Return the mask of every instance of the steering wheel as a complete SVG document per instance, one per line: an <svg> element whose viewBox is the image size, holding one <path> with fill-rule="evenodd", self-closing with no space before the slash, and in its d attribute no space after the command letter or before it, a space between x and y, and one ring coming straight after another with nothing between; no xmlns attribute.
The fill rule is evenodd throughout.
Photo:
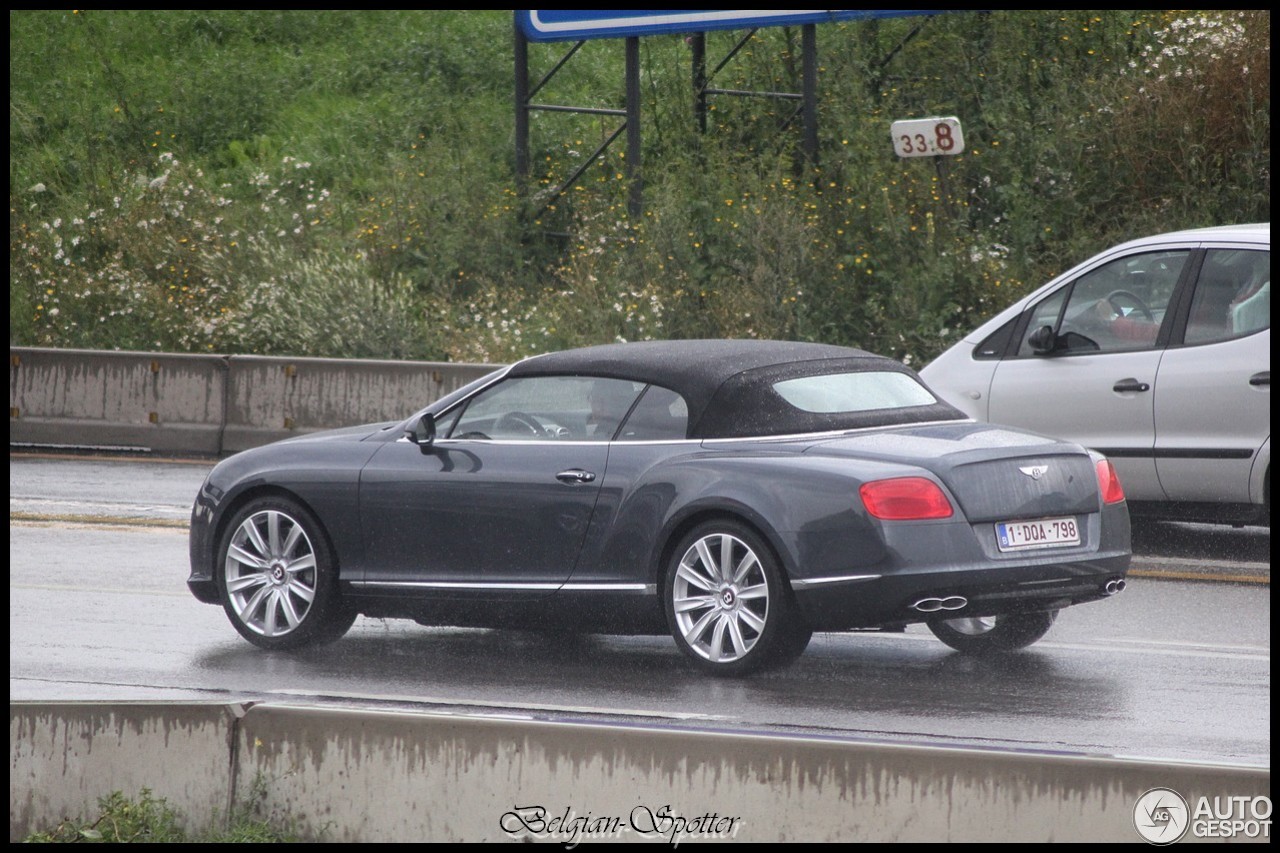
<svg viewBox="0 0 1280 853"><path fill-rule="evenodd" d="M502 415L494 425L493 430L496 433L519 430L525 432L534 437L541 437L545 434L542 425L528 414L518 411L513 411Z"/></svg>
<svg viewBox="0 0 1280 853"><path fill-rule="evenodd" d="M1153 312L1143 300L1131 291L1120 289L1107 294L1106 301L1119 316L1128 316L1122 309L1122 301L1126 300L1132 304L1132 308L1148 322L1154 324L1155 320Z"/></svg>

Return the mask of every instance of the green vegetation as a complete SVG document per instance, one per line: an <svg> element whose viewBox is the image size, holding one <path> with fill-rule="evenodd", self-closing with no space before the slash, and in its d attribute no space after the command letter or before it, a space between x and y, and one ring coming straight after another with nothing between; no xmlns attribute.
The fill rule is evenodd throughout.
<svg viewBox="0 0 1280 853"><path fill-rule="evenodd" d="M256 787L252 800L233 813L228 821L213 820L219 827L192 834L183 828L184 821L163 798L156 798L149 789L143 789L137 798L129 798L118 790L99 800L99 814L93 819L66 820L53 829L32 834L25 839L28 843L175 843L186 842L219 843L294 842L303 840L291 830L278 828L272 822L255 816L256 803L260 802L264 792Z"/></svg>
<svg viewBox="0 0 1280 853"><path fill-rule="evenodd" d="M921 364L1010 300L1113 242L1175 228L1269 220L1269 12L968 12L819 26L820 164L802 163L793 102L716 96L705 136L694 124L689 44L680 36L642 38L645 211L636 221L628 217L621 141L570 191L545 210L540 202L617 126L618 118L538 112L532 119L532 186L526 199L515 192L510 12L102 11L10 11L10 344L173 351L502 361L549 349L626 339L727 336L779 337L856 345ZM712 82L720 88L799 91L799 31L761 29ZM544 103L622 107L622 42L588 43L536 99ZM896 158L889 144L891 120L953 114L963 122L966 152L944 160ZM531 45L534 79L553 67L566 45ZM712 67L744 33L708 33Z"/></svg>

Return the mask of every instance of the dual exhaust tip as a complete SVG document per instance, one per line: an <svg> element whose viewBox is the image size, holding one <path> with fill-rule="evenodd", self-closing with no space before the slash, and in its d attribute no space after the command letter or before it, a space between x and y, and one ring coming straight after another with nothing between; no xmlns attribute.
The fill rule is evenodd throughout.
<svg viewBox="0 0 1280 853"><path fill-rule="evenodd" d="M911 609L924 613L932 613L942 611L953 611L962 609L968 605L968 600L962 596L952 596L944 598L924 598L910 605Z"/></svg>
<svg viewBox="0 0 1280 853"><path fill-rule="evenodd" d="M935 613L941 611L954 611L963 609L968 605L968 601L965 597L957 595L943 598L931 597L922 599L909 606L913 610L924 613ZM1127 585L1125 579L1113 579L1106 582L1104 589L1105 594L1109 596L1115 595L1125 590Z"/></svg>

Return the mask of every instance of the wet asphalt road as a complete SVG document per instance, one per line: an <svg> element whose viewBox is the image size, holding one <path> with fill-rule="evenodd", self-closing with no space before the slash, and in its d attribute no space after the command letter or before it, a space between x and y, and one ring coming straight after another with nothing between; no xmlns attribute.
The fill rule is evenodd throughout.
<svg viewBox="0 0 1280 853"><path fill-rule="evenodd" d="M723 730L783 731L877 740L1270 765L1269 531L1164 524L1141 526L1135 537L1136 565L1165 578L1136 577L1118 598L1065 610L1047 637L1030 650L995 660L976 660L953 653L918 627L903 635L821 635L790 669L741 680L708 680L688 668L669 638L565 637L512 632L425 628L406 622L360 619L345 640L323 650L298 654L265 653L240 640L218 607L198 604L186 591L186 516L208 464L17 457L11 458L10 699L191 699L221 701L288 698L524 717L603 720ZM1261 579L1263 584L1215 580L1222 577Z"/></svg>

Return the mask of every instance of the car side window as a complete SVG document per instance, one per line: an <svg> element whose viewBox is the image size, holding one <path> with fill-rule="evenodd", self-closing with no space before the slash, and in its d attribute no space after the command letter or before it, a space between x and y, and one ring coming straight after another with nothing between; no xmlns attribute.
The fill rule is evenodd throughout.
<svg viewBox="0 0 1280 853"><path fill-rule="evenodd" d="M1031 317L1024 333L1017 352L1017 356L1028 356L1036 354L1030 341L1031 335L1040 329L1047 326L1056 331L1065 298L1071 288L1063 286L1033 307Z"/></svg>
<svg viewBox="0 0 1280 853"><path fill-rule="evenodd" d="M1041 326L1050 326L1056 333L1054 352L1067 354L1131 351L1153 347L1182 273L1191 254L1190 249L1136 254L1116 259L1086 273L1067 286L1060 289L1033 308L1032 317L1018 351L1019 356L1036 354L1030 338Z"/></svg>
<svg viewBox="0 0 1280 853"><path fill-rule="evenodd" d="M1270 288L1269 251L1238 249L1211 249L1206 254L1195 289L1183 341L1188 344L1210 343L1245 336L1270 327Z"/></svg>
<svg viewBox="0 0 1280 853"><path fill-rule="evenodd" d="M554 439L567 440L609 441L644 387L643 383L622 380L573 376L510 378L478 394L469 401L449 432L451 439L526 441Z"/></svg>
<svg viewBox="0 0 1280 853"><path fill-rule="evenodd" d="M1018 325L1019 318L1015 316L981 342L973 351L973 359L987 360L1003 358ZM1050 324L1056 321L1056 310Z"/></svg>
<svg viewBox="0 0 1280 853"><path fill-rule="evenodd" d="M688 422L688 408L683 396L660 386L650 385L634 408L617 437L617 441L645 441L678 440L687 438Z"/></svg>
<svg viewBox="0 0 1280 853"><path fill-rule="evenodd" d="M436 424L437 435L442 437L450 435L463 409L463 406L458 406L437 419Z"/></svg>

